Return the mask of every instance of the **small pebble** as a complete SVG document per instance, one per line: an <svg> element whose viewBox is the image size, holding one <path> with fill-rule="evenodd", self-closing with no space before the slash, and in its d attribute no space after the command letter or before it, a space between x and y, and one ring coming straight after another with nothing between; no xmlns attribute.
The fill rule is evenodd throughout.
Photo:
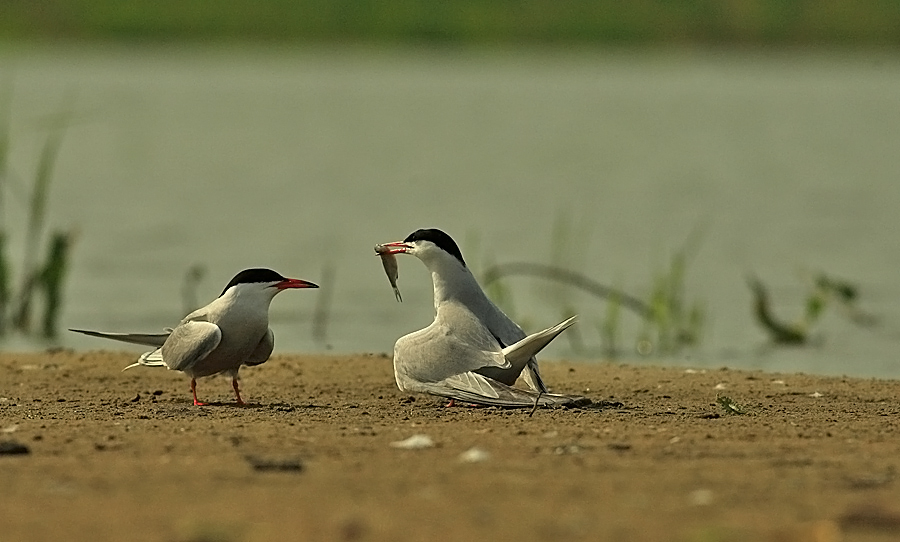
<svg viewBox="0 0 900 542"><path fill-rule="evenodd" d="M477 447L473 447L459 455L459 461L469 463L483 462L488 460L491 456L489 452Z"/></svg>
<svg viewBox="0 0 900 542"><path fill-rule="evenodd" d="M713 503L714 495L712 491L708 489L699 489L692 491L689 495L689 501L691 505L698 506L707 506Z"/></svg>
<svg viewBox="0 0 900 542"><path fill-rule="evenodd" d="M404 449L421 449L434 447L434 441L426 435L422 434L416 434L404 440L390 443L392 447Z"/></svg>

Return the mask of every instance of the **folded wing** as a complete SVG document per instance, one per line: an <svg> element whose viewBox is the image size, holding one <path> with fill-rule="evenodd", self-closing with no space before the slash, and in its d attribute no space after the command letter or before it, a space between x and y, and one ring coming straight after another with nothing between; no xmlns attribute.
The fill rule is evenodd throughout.
<svg viewBox="0 0 900 542"><path fill-rule="evenodd" d="M180 324L173 331L160 350L165 365L172 370L186 371L192 366L209 355L218 346L222 336L221 331L217 325L204 321L187 321Z"/></svg>

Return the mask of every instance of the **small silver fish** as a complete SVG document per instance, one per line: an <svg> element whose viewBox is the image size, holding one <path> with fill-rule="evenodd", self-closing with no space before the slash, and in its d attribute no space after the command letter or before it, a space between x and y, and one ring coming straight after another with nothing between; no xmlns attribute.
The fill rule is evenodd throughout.
<svg viewBox="0 0 900 542"><path fill-rule="evenodd" d="M393 289L398 302L402 302L402 298L397 284L397 280L399 276L399 268L395 254L391 253L389 248L379 244L374 247L375 251L381 258L383 267Z"/></svg>

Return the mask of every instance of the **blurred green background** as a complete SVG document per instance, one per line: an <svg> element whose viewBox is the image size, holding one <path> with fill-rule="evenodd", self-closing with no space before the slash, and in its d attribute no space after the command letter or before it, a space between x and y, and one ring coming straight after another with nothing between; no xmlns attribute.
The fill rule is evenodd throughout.
<svg viewBox="0 0 900 542"><path fill-rule="evenodd" d="M161 41L170 40L249 40L336 43L525 44L559 44L652 45L665 44L875 47L900 45L900 1L894 0L429 0L305 0L5 0L0 3L0 39Z"/></svg>

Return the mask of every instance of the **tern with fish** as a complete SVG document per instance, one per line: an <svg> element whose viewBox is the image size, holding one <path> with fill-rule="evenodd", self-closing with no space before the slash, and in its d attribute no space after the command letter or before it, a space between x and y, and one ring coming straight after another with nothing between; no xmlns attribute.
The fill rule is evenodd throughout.
<svg viewBox="0 0 900 542"><path fill-rule="evenodd" d="M590 403L585 397L551 394L541 377L535 355L575 321L574 316L548 329L528 335L488 299L469 270L455 241L446 233L437 229L419 229L402 241L376 245L376 251L383 259L385 254L410 254L421 260L431 272L434 291L435 319L428 327L400 338L395 345L393 361L397 386L404 391L428 393L468 403L507 407L531 407L535 405L553 405L578 406ZM521 374L531 390L512 387ZM385 263L389 279L396 276Z"/></svg>

